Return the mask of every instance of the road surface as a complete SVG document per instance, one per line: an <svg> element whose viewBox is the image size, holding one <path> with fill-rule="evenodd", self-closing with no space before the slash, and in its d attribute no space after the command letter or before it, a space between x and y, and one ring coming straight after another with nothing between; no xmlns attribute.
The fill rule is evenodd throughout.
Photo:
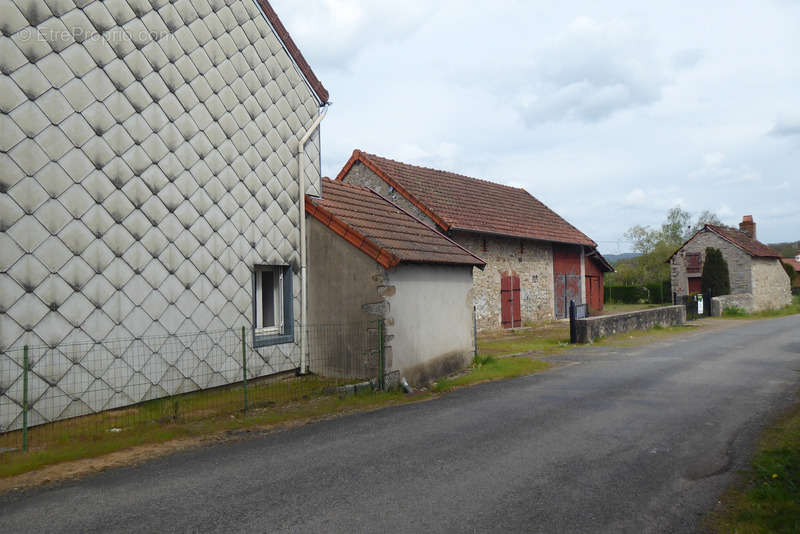
<svg viewBox="0 0 800 534"><path fill-rule="evenodd" d="M736 327L628 349L586 347L557 357L568 364L547 373L460 390L437 400L344 417L242 441L187 451L133 467L116 469L80 480L0 497L0 529L4 532L508 532L665 533L696 532L705 513L713 507L737 470L745 466L760 427L792 401L800 383L800 315L772 320L737 323Z"/></svg>

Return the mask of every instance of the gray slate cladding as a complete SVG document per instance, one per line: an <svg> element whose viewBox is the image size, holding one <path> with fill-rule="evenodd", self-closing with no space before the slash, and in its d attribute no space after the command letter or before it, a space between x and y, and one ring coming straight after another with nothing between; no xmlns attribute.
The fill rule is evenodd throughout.
<svg viewBox="0 0 800 534"><path fill-rule="evenodd" d="M295 154L298 141L318 112L319 102L254 0L0 0L0 352L26 344L56 347L66 344L251 327L253 264L289 264L297 277L299 220ZM304 173L310 194L319 193L320 165L319 131L307 144ZM265 361L296 352L294 343L262 350ZM4 372L3 377L0 392L13 390L16 373ZM294 279L295 321L299 316L299 280ZM133 365L124 374L140 373Z"/></svg>

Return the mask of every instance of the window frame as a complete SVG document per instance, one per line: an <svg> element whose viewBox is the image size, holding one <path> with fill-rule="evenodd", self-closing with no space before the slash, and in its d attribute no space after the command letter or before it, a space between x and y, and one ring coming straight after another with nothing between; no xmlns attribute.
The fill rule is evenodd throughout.
<svg viewBox="0 0 800 534"><path fill-rule="evenodd" d="M252 324L253 346L257 348L294 342L293 287L293 274L290 268L284 265L254 265L252 273ZM262 301L262 274L266 271L271 271L277 274L274 287L275 326L267 327L259 327L259 319L263 320Z"/></svg>

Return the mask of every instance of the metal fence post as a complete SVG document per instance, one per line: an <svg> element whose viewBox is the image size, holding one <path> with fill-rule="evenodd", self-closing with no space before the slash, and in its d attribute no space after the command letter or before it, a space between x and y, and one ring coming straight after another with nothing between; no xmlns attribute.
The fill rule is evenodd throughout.
<svg viewBox="0 0 800 534"><path fill-rule="evenodd" d="M23 443L23 451L27 452L28 448L28 378L29 358L28 354L29 350L28 344L24 346L23 365L23 431L22 435Z"/></svg>
<svg viewBox="0 0 800 534"><path fill-rule="evenodd" d="M247 385L247 372L246 349L246 336L244 325L241 329L242 353L243 379L243 411L246 412L248 408Z"/></svg>
<svg viewBox="0 0 800 534"><path fill-rule="evenodd" d="M477 315L476 306L473 306L473 331L474 353L474 358L477 358L478 354L477 339Z"/></svg>
<svg viewBox="0 0 800 534"><path fill-rule="evenodd" d="M383 331L384 325L383 319L378 319L378 333L379 353L378 386L381 390L385 390L385 362L384 335Z"/></svg>

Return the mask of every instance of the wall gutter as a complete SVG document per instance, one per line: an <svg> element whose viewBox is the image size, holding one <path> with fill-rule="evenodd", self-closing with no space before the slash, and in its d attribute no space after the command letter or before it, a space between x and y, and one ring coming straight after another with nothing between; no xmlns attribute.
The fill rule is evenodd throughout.
<svg viewBox="0 0 800 534"><path fill-rule="evenodd" d="M303 170L302 161L305 145L324 119L328 110L326 106L317 116L298 143L297 154L297 167L299 191L298 212L300 219L300 252L301 274L301 317L300 321L301 329L301 355L300 374L307 374L307 347L308 343L307 320L308 314L307 285L307 253L306 230L305 201L306 182Z"/></svg>

